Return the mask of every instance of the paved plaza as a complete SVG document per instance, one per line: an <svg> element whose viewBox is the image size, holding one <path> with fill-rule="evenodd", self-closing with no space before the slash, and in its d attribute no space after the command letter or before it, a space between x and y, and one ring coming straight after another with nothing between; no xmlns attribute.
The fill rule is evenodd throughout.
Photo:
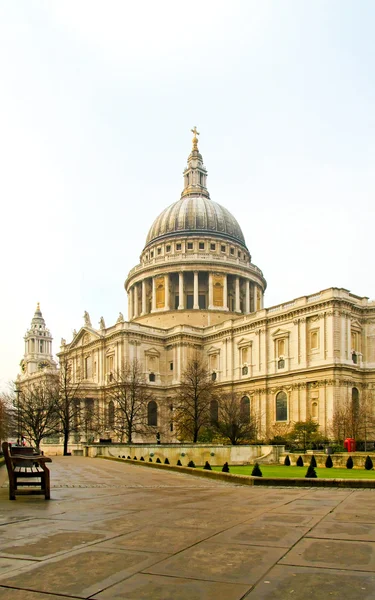
<svg viewBox="0 0 375 600"><path fill-rule="evenodd" d="M0 600L57 600L62 598L109 600L238 600L242 598L276 600L328 599L365 600L375 598L375 490L363 490L254 488L192 477L188 475L98 459L75 457L53 457L51 468L51 500L46 502L42 496L18 496L16 501L8 501L7 476L5 467L0 470Z"/></svg>

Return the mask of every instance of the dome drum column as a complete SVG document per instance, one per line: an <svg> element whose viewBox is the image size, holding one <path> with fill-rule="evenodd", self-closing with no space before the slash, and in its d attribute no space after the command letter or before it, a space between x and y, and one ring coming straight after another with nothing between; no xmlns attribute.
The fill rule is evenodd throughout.
<svg viewBox="0 0 375 600"><path fill-rule="evenodd" d="M193 298L193 309L199 309L199 273L198 271L194 271L194 279Z"/></svg>
<svg viewBox="0 0 375 600"><path fill-rule="evenodd" d="M142 282L142 308L141 315L145 315L147 311L146 302L146 279L143 279Z"/></svg>
<svg viewBox="0 0 375 600"><path fill-rule="evenodd" d="M240 304L240 280L239 276L236 276L235 279L235 312L241 313Z"/></svg>
<svg viewBox="0 0 375 600"><path fill-rule="evenodd" d="M179 301L178 310L183 310L184 308L184 274L183 272L179 272Z"/></svg>

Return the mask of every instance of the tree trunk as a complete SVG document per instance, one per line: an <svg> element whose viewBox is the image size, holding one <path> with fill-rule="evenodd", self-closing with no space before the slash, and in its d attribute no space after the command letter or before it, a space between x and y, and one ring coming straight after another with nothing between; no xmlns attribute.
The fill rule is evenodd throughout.
<svg viewBox="0 0 375 600"><path fill-rule="evenodd" d="M68 447L69 431L64 431L64 444L63 455L66 456L68 455Z"/></svg>

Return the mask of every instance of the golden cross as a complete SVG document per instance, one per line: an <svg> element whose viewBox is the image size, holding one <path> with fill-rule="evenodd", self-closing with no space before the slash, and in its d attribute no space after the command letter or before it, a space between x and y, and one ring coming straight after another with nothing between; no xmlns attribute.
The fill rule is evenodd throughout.
<svg viewBox="0 0 375 600"><path fill-rule="evenodd" d="M192 131L195 137L197 137L195 136L200 135L198 131L197 130L196 126L195 125L193 129L191 129L191 133Z"/></svg>

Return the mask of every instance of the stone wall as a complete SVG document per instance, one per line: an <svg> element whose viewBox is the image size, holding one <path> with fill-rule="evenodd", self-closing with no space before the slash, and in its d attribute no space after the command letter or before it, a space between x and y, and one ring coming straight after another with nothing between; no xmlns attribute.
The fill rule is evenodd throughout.
<svg viewBox="0 0 375 600"><path fill-rule="evenodd" d="M133 445L121 444L93 444L84 447L84 455L91 457L99 456L120 457L143 458L147 462L151 456L153 463L159 458L163 464L167 457L171 465L176 464L179 459L184 467L192 460L197 465L204 465L207 460L213 466L222 466L226 461L230 464L251 464L255 461L265 463L278 463L280 454L284 451L284 446L246 445L233 446L227 445L216 446L197 444L170 444L166 445L142 444Z"/></svg>

